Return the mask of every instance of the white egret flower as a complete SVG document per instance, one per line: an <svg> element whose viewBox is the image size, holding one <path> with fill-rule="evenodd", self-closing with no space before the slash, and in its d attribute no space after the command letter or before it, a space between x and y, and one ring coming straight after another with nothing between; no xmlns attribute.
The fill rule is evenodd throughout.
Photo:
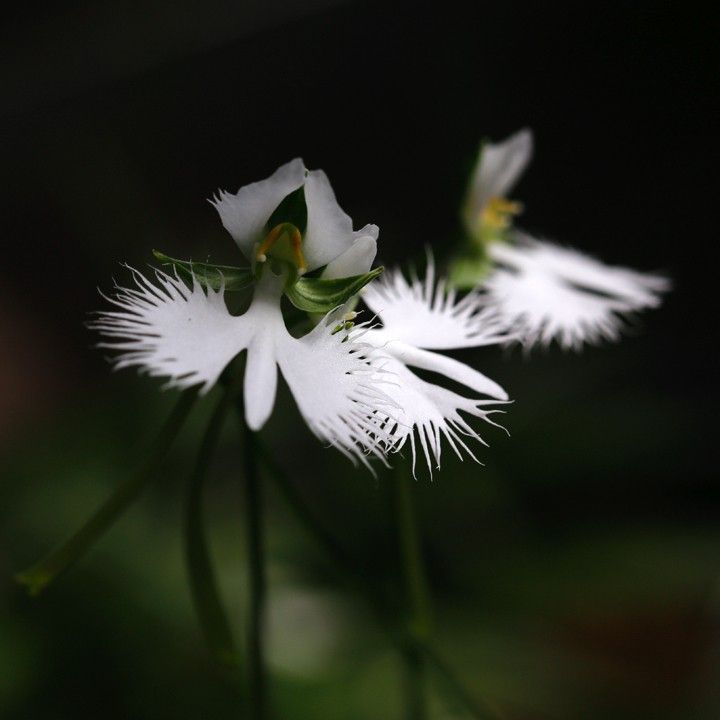
<svg viewBox="0 0 720 720"><path fill-rule="evenodd" d="M382 327L372 326L362 331L362 340L378 348L373 356L375 364L388 374L384 390L396 404L392 418L388 418L384 428L393 435L392 449L398 451L409 441L415 470L417 452L416 434L430 473L434 464L440 468L442 439L446 440L461 460L464 452L477 461L465 440L470 439L486 444L461 413L498 425L490 419L492 414L501 411L494 407L508 400L508 394L494 381L463 363L435 351L484 346L508 341L507 334L490 311L482 307L483 299L474 292L458 300L454 289L447 290L445 280L436 283L433 258L429 255L426 275L423 281L415 277L409 283L400 270L389 271L383 278L364 288L361 295L363 300L382 322ZM491 399L469 398L417 376L408 366L437 373Z"/></svg>
<svg viewBox="0 0 720 720"><path fill-rule="evenodd" d="M519 335L528 347L537 343L547 345L555 340L564 348L580 349L584 343L595 343L601 340L617 340L624 325L623 318L642 310L661 305L661 294L671 288L668 279L658 275L642 273L622 267L613 267L575 250L532 238L512 228L512 218L523 209L519 203L508 200L507 196L530 161L533 147L532 135L529 130L522 130L501 143L483 145L470 187L463 215L466 229L476 248L475 259L457 261L454 276L461 286L482 284L488 304L514 334Z"/></svg>
<svg viewBox="0 0 720 720"><path fill-rule="evenodd" d="M323 171L306 171L301 160L295 160L279 168L270 178L242 188L235 196L222 191L214 202L222 221L248 259L263 264L248 311L238 316L231 315L224 301L224 285L218 289L204 288L193 274L190 285L174 275L155 271L155 284L133 269L135 287L119 288L110 301L116 308L101 312L92 326L109 339L100 346L120 352L113 362L117 368L136 366L150 375L169 378L166 387L186 388L200 384L203 394L216 383L223 370L240 351L248 351L244 379L244 402L247 423L252 430L261 429L271 414L276 395L278 367L289 386L302 415L314 434L352 459L367 463L366 452L381 456L378 444L384 437L373 414L380 408L387 414L392 402L381 388L382 380L366 361L367 344L332 333L328 317L304 337L293 338L285 326L280 303L288 273L281 270L288 265L298 274L329 264L356 275L353 259L362 248L363 266L374 258L377 226L368 226L362 231L353 233L351 220L340 208ZM283 199L303 185L307 210L307 232L285 222L282 229L268 228L268 221Z"/></svg>

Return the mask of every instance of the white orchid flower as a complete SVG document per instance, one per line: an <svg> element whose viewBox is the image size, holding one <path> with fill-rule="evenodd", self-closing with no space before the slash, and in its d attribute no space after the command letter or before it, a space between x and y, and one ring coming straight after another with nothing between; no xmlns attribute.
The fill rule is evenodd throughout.
<svg viewBox="0 0 720 720"><path fill-rule="evenodd" d="M484 346L507 341L508 337L491 312L482 307L482 298L474 292L457 301L455 290L447 290L444 279L436 283L433 259L429 256L425 279L408 282L400 270L389 271L383 278L364 288L361 298L383 323L381 327L372 326L362 332L362 340L378 348L372 357L377 367L387 373L388 383L383 389L397 405L392 418L388 418L384 428L393 435L392 450L399 451L406 443L410 442L414 472L417 455L416 434L430 473L433 463L440 468L442 439L446 440L461 460L464 452L478 461L466 442L468 438L486 444L461 413L484 420L495 426L490 415L500 411L495 406L509 400L505 390L488 377L460 362L435 351ZM491 399L469 398L418 377L408 366L437 373Z"/></svg>
<svg viewBox="0 0 720 720"><path fill-rule="evenodd" d="M194 274L189 285L178 276L155 271L155 284L133 269L134 288L120 288L110 301L116 309L102 312L92 325L109 339L100 346L120 352L114 361L116 368L136 366L150 375L169 378L166 387L188 388L199 384L204 394L217 382L224 368L243 350L248 351L244 379L244 403L248 427L258 431L270 416L276 396L278 367L287 383L306 422L316 436L353 459L367 464L366 452L380 456L379 442L387 440L373 415L380 407L386 414L393 403L381 388L382 380L366 361L367 346L359 341L332 334L328 317L302 338L292 337L285 326L280 303L288 272L276 273L272 265L292 264L298 275L326 264L356 275L358 249L362 249L362 267L368 267L375 255L376 225L354 233L351 220L340 208L323 171L306 171L301 160L292 160L267 179L242 188L235 196L222 191L214 202L223 223L249 260L266 263L259 275L248 310L240 316L230 315L224 300L224 283L217 289L203 287ZM267 222L283 199L303 185L307 207L307 229L304 234L296 227L268 228Z"/></svg>
<svg viewBox="0 0 720 720"><path fill-rule="evenodd" d="M464 211L465 228L480 252L455 262L453 277L460 286L483 285L488 306L496 313L512 332L520 336L528 348L536 343L548 345L555 339L563 348L579 349L585 344L618 339L624 325L623 318L642 310L661 305L661 294L670 288L670 282L662 276L637 272L626 268L609 266L578 251L535 239L512 228L512 218L521 211L523 206L506 198L531 159L533 144L531 131L522 130L501 143L483 145L474 173Z"/></svg>

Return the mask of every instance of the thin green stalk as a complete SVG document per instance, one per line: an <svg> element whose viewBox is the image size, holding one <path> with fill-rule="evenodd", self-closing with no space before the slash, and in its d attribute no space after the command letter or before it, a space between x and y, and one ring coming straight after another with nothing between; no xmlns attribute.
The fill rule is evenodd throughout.
<svg viewBox="0 0 720 720"><path fill-rule="evenodd" d="M444 683L450 694L459 700L471 716L477 720L501 719L503 716L498 709L486 702L484 707L473 697L452 669L430 644L424 643L418 643L418 649L425 657L430 667L435 670Z"/></svg>
<svg viewBox="0 0 720 720"><path fill-rule="evenodd" d="M326 529L307 504L289 478L275 461L266 445L258 438L255 443L259 459L280 492L283 499L301 524L332 559L344 575L354 578L363 574L360 561L353 557L342 547L338 543L331 533Z"/></svg>
<svg viewBox="0 0 720 720"><path fill-rule="evenodd" d="M203 491L209 467L217 445L222 428L232 404L237 382L226 387L212 414L202 439L194 466L190 476L185 511L185 556L189 582L195 609L209 649L221 667L231 671L233 676L237 673L238 660L233 641L231 627L221 601L215 573L212 563L203 521Z"/></svg>
<svg viewBox="0 0 720 720"><path fill-rule="evenodd" d="M430 636L431 630L431 604L423 558L412 476L401 461L395 474L395 508L397 523L400 556L407 604L409 612L409 629L415 638L423 640Z"/></svg>
<svg viewBox="0 0 720 720"><path fill-rule="evenodd" d="M397 646L401 654L405 653L411 643L416 649L406 660L414 667L418 654L424 654L429 668L435 670L444 682L444 687L463 705L470 715L478 720L485 720L489 717L499 717L499 713L488 706L488 710L484 711L446 662L441 658L428 641L413 640L394 631L388 619L389 609L368 584L362 564L345 550L321 522L292 483L287 475L260 439L256 438L257 455L278 489L281 496L309 535L314 538L334 562L338 571L344 579L361 593L375 612L376 618L391 642ZM411 485L407 476L407 484Z"/></svg>
<svg viewBox="0 0 720 720"><path fill-rule="evenodd" d="M427 717L424 658L417 643L424 641L429 637L431 628L431 617L430 600L422 555L422 551L412 477L405 463L399 461L395 477L394 511L396 516L400 557L404 584L405 601L407 606L407 632L409 637L403 646L401 652L404 668L404 675L406 718L416 720L422 720Z"/></svg>
<svg viewBox="0 0 720 720"><path fill-rule="evenodd" d="M16 575L16 580L27 588L30 595L38 595L52 582L85 554L92 546L112 525L135 499L139 496L147 484L156 477L160 464L185 422L193 406L197 396L197 389L190 389L183 393L155 439L144 462L133 475L126 479L77 532L41 560L26 570Z"/></svg>
<svg viewBox="0 0 720 720"><path fill-rule="evenodd" d="M244 415L240 407L244 441L244 454L246 517L245 523L249 577L249 598L247 659L248 693L250 716L253 720L263 720L267 715L267 695L264 647L266 596L265 558L262 523L263 513L263 498L257 468L255 436L245 422Z"/></svg>

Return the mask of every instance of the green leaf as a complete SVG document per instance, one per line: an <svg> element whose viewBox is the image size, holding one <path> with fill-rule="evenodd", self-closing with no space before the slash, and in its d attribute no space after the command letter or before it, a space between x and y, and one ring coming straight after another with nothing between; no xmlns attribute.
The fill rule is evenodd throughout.
<svg viewBox="0 0 720 720"><path fill-rule="evenodd" d="M295 307L306 312L324 314L342 305L359 292L363 287L381 274L385 269L381 266L365 274L335 279L309 278L301 278L285 291L287 296Z"/></svg>
<svg viewBox="0 0 720 720"><path fill-rule="evenodd" d="M181 395L174 409L161 429L144 463L137 472L124 481L106 501L75 534L47 556L26 570L15 576L16 581L27 588L28 593L32 596L38 595L55 579L85 554L92 546L113 524L139 495L147 484L157 476L160 464L186 420L196 400L198 389L194 388L186 391Z"/></svg>
<svg viewBox="0 0 720 720"><path fill-rule="evenodd" d="M249 267L238 267L179 260L170 257L154 249L153 256L164 265L173 267L184 280L192 281L193 276L204 287L219 290L223 283L225 291L238 291L249 287L254 281L254 277Z"/></svg>

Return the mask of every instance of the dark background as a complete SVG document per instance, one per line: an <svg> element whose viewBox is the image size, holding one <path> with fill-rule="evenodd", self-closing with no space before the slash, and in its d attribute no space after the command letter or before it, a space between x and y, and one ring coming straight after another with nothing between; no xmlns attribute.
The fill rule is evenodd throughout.
<svg viewBox="0 0 720 720"><path fill-rule="evenodd" d="M182 566L179 519L186 471L212 402L204 402L153 487L87 558L39 599L29 601L10 577L75 528L131 469L174 399L131 373L111 374L83 323L123 261L141 267L155 246L173 255L236 263L237 253L206 200L218 186L235 190L297 155L328 172L341 203L359 226L372 221L381 227L379 259L387 265L419 256L428 242L441 257L457 238L459 201L481 136L500 139L526 124L536 131L536 159L514 194L526 203L523 227L614 262L670 273L676 286L661 310L641 316L622 343L565 355L556 348L527 357L491 349L463 355L505 386L516 401L506 419L513 438L487 430L484 468L450 459L432 481L420 473L417 485L435 608L437 643L470 689L510 718L716 718L720 712L720 493L717 482L715 317L709 307L715 286L715 150L717 26L692 3L452 3L155 2L43 3L15 7L2 25L0 148L2 261L0 268L0 715L4 718L230 718L237 698L213 670L192 614ZM358 719L400 716L398 660L357 598L343 590L326 558L271 493L269 527L273 688L278 717ZM313 506L349 548L371 561L368 581L392 587L398 574L386 475L373 479L312 439L285 391L263 435ZM207 515L226 599L241 632L244 579L239 523L241 460L235 424L230 423L214 469ZM434 686L433 717L465 717Z"/></svg>

